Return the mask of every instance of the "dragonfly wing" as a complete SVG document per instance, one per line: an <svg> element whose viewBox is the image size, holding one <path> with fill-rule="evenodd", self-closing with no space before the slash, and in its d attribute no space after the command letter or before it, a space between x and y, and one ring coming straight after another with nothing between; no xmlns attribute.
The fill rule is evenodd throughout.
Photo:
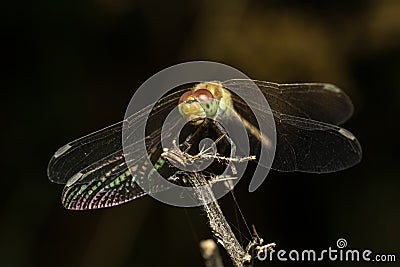
<svg viewBox="0 0 400 267"><path fill-rule="evenodd" d="M121 164L124 160L124 156L122 151L122 133L123 127L130 127L129 131L134 134L136 130L146 125L147 117L142 114L147 114L151 107L147 107L141 111L127 118L125 122L120 122L80 138L67 144L56 151L49 163L47 171L49 179L53 182L67 185L68 181L75 183L84 183L93 179L99 179L107 172L111 170L113 166ZM151 114L153 118L157 118L167 110L171 108L171 104L176 105L182 92L179 91L159 100L156 104ZM153 144L158 136L156 127L145 140L147 148L155 147L159 144ZM134 146L144 140L132 140L130 146ZM139 153L132 160L137 159L141 159L146 153ZM130 162L132 167L135 162Z"/></svg>
<svg viewBox="0 0 400 267"><path fill-rule="evenodd" d="M305 84L281 85L256 81L266 97L272 109L276 130L276 150L272 168L281 171L297 171L319 173L338 171L352 166L360 162L362 151L357 139L348 131L330 123L340 123L346 120L352 111L351 102L345 94L339 92L335 93L336 89L324 89L325 84ZM252 124L258 126L257 121L246 103L236 95L232 95L236 112ZM251 127L250 135L253 153L259 151L260 145L264 138L265 133L256 133L255 127ZM247 80L231 80L223 83L228 88L233 87L242 90L246 97L246 87L255 85ZM249 104L258 115L264 117L270 116L271 111L254 101L250 100ZM319 104L315 104L318 94L323 94L331 108L319 109ZM322 113L335 112L341 108L348 110L338 115L330 116ZM310 98L306 92L311 90L316 92L309 92L315 96ZM333 97L336 101L330 101L328 96ZM304 94L305 100L304 104L301 100ZM300 94L295 88L304 93ZM290 92L294 92L292 97Z"/></svg>
<svg viewBox="0 0 400 267"><path fill-rule="evenodd" d="M325 173L337 171L345 169L355 165L360 162L362 153L361 147L358 141L352 133L338 126L283 114L274 113L277 132L277 144L272 168L281 171L299 171L317 173Z"/></svg>
<svg viewBox="0 0 400 267"><path fill-rule="evenodd" d="M306 83L284 84L280 84L262 81L238 79L233 80L229 80L223 83L227 88L231 87L238 88L242 90L246 90L246 88L254 88L254 84L257 85L267 100L272 110L285 114L293 116L300 117L335 125L339 125L345 122L352 114L354 109L350 98L341 90L337 87L331 84L321 83Z"/></svg>
<svg viewBox="0 0 400 267"><path fill-rule="evenodd" d="M147 166L148 158L152 160L159 158L162 151L159 138L160 129L153 129L144 141L147 147L147 151L136 145L144 140L133 140L129 145L129 162L132 172L128 169L122 147L122 133L123 127L129 127L133 137L136 130L146 126L147 118L144 114L148 114L151 107L147 107L139 113L132 115L124 121L105 128L69 143L57 151L52 158L48 166L48 176L50 180L57 183L66 184L63 194L62 201L65 206L70 209L93 209L118 205L146 194L136 183L141 179L150 179L153 173L153 166ZM170 108L175 106L182 92L179 91L161 99L154 107L150 116L156 120ZM151 192L158 192L168 189L155 186L150 188ZM164 168L160 173L166 172Z"/></svg>
<svg viewBox="0 0 400 267"><path fill-rule="evenodd" d="M73 177L80 173L83 175L96 169L101 171L101 166L112 164L111 160L116 162L120 160L122 155L121 150L122 149L121 140L122 122L120 122L73 141L60 148L52 157L49 163L47 171L49 179L53 182L58 183L65 184ZM109 158L110 155L115 155L114 160ZM103 159L108 156L107 160Z"/></svg>
<svg viewBox="0 0 400 267"><path fill-rule="evenodd" d="M124 158L122 155L122 150L115 152L102 160L109 164L102 164L101 167L91 172L87 170L92 168L86 168L79 173L76 178L71 178L65 185L62 197L62 203L66 208L78 210L104 208L122 204L147 194L138 184L143 179L148 179L151 183L153 174L153 166L149 165L148 157L160 157L161 150L159 141L155 141L154 136L160 133L156 131L146 138L147 143L150 147L150 154L138 147L133 147L130 151L136 155L132 161L131 170L129 170ZM161 185L150 184L149 190L154 193L163 191L169 188ZM114 161L118 154L120 159Z"/></svg>
<svg viewBox="0 0 400 267"><path fill-rule="evenodd" d="M282 113L293 116L306 118L317 121L321 121L329 124L338 125L342 124L350 118L353 113L354 109L353 105L350 99L344 92L334 85L323 83L302 83L298 84L279 84L279 92L276 89L266 90L261 89L274 111L279 109ZM264 82L257 82L259 87L264 88Z"/></svg>
<svg viewBox="0 0 400 267"><path fill-rule="evenodd" d="M62 195L62 203L67 209L80 210L95 209L109 207L119 205L147 194L142 189L135 181L137 174L133 176L132 175L126 166L113 177L117 177L114 179L109 179L92 180L86 183L76 184L69 186L65 186Z"/></svg>

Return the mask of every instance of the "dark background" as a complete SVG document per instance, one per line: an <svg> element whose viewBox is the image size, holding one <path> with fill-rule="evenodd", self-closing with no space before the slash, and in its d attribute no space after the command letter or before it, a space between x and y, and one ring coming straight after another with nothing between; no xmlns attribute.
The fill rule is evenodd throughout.
<svg viewBox="0 0 400 267"><path fill-rule="evenodd" d="M164 1L94 0L90 1L38 1L34 3L8 2L1 8L2 27L2 109L2 148L0 242L0 266L204 266L198 248L198 241L212 236L199 209L174 208L145 197L118 207L96 211L76 212L65 210L60 201L62 186L50 183L46 174L47 163L54 152L69 141L121 120L129 100L138 86L153 74L173 64L193 60L211 60L231 65L255 79L279 82L319 81L336 84L349 94L355 104L355 114L345 126L357 136L363 148L363 161L347 171L324 175L271 172L262 187L254 193L246 192L249 181L244 178L239 185L237 197L248 222L256 225L261 236L285 249L325 249L335 247L337 238L346 238L349 248L370 249L376 253L397 254L400 235L399 157L400 57L400 1L277 1ZM275 262L258 266L293 266L297 264ZM353 266L342 262L323 262L327 266ZM382 263L378 266L398 266L398 263ZM232 263L225 258L226 267Z"/></svg>

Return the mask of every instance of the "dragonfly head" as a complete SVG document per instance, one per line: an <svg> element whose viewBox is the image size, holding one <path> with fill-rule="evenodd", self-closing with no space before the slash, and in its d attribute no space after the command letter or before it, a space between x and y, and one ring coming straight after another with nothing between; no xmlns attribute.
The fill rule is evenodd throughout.
<svg viewBox="0 0 400 267"><path fill-rule="evenodd" d="M218 108L218 102L215 98L211 90L208 89L209 83L201 83L191 90L184 93L181 97L179 101L179 110L182 115L189 121L190 121L195 125L199 125L204 121L206 117L213 117L216 115Z"/></svg>

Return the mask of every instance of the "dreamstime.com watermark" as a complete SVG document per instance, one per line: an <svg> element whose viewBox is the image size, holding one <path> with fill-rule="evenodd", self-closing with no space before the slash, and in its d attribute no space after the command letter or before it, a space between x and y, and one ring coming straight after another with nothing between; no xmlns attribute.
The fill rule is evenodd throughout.
<svg viewBox="0 0 400 267"><path fill-rule="evenodd" d="M336 243L336 247L328 247L328 249L318 250L311 249L307 250L281 250L267 249L258 251L257 256L258 260L263 261L275 261L273 260L282 261L304 262L319 261L335 261L358 262L396 262L396 254L374 254L372 250L366 249L361 250L359 249L347 249L347 241L343 238L339 238Z"/></svg>

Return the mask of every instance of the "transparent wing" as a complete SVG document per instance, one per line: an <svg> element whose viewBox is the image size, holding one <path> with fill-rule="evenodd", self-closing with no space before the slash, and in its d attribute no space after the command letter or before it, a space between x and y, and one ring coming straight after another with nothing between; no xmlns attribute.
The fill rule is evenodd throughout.
<svg viewBox="0 0 400 267"><path fill-rule="evenodd" d="M47 171L50 180L56 183L65 184L69 181L77 179L74 183L82 183L90 181L94 178L98 179L111 171L112 172L114 167L124 163L124 158L122 148L122 133L123 121L115 124L73 141L65 145L55 152L49 163ZM170 108L175 106L182 92L178 91L164 98L160 99L154 107L152 114L152 118L158 118ZM129 123L126 124L134 130L140 126L146 125L145 109L144 112L139 112L131 116L127 119ZM155 147L159 144L155 142L157 135L156 129L154 133L150 133L145 142L148 147ZM143 156L148 154L138 152L136 159L140 160ZM139 142L143 140L134 140L132 146Z"/></svg>
<svg viewBox="0 0 400 267"><path fill-rule="evenodd" d="M245 93L247 88L254 87L254 83L259 87L269 104L271 109L276 112L292 116L310 119L316 121L321 121L330 124L339 125L345 122L352 114L354 109L350 98L341 90L337 87L331 84L321 83L307 83L285 84L280 84L262 81L239 79L225 81L223 85L228 88L237 88Z"/></svg>
<svg viewBox="0 0 400 267"><path fill-rule="evenodd" d="M146 194L139 185L135 182L136 174L132 175L125 165L114 177L114 179L106 178L98 180L94 179L85 183L74 184L70 186L65 186L62 195L62 203L67 209L80 210L95 209L115 206L133 200ZM125 172L121 171L125 170Z"/></svg>
<svg viewBox="0 0 400 267"><path fill-rule="evenodd" d="M140 179L151 179L153 166L148 166L147 158L150 157L156 158L161 156L161 151L159 141L155 141L160 133L157 131L146 137L146 142L149 146L152 152L148 155L144 154L143 150L134 148L131 150L136 156L132 166L135 171L131 172L128 168L122 155L122 151L118 151L106 158L117 158L116 154L120 159L112 161L104 161L92 163L92 165L99 165L91 172L82 171L76 181L69 180L64 188L62 198L62 203L66 208L78 210L104 208L122 204L147 194L137 183ZM155 186L151 188L152 192L159 192L167 189L160 186Z"/></svg>
<svg viewBox="0 0 400 267"><path fill-rule="evenodd" d="M156 161L161 156L160 129L154 128L145 139L147 152L134 145L144 140L132 140L129 151L135 155L129 157L130 166L134 166L135 172L131 173L126 164L122 148L122 127L130 127L133 133L142 126L146 126L146 114L150 106L139 112L127 118L128 123L121 122L105 128L69 143L58 150L51 159L48 166L48 176L50 180L57 183L66 184L63 192L62 201L65 207L71 209L90 209L106 207L122 204L145 194L137 183L138 179L150 178L153 168L146 165L148 157ZM183 90L181 90L159 100L154 107L151 113L152 120L161 120L166 112L176 106ZM150 189L155 192L162 191L167 189L156 186ZM168 174L167 167L158 171Z"/></svg>
<svg viewBox="0 0 400 267"><path fill-rule="evenodd" d="M348 168L356 164L360 161L362 153L361 148L356 138L348 131L333 124L341 124L351 116L353 109L350 99L340 89L329 84L278 84L259 81L253 81L259 87L266 98L273 112L277 135L277 145L272 168L281 171L298 171L318 173L332 172ZM233 94L233 99L236 110L241 117L246 118L252 125L258 125L247 104L240 98ZM254 86L251 80L231 80L223 83L228 88L240 89L244 94L249 86ZM260 116L267 116L269 111L255 103L249 103ZM252 143L255 148L259 147L260 138L254 134Z"/></svg>
<svg viewBox="0 0 400 267"><path fill-rule="evenodd" d="M276 119L277 139L277 145L272 168L276 170L285 171L298 171L318 173L324 173L337 171L345 169L355 165L361 160L362 151L359 142L352 133L342 128L337 126L298 117L291 116L273 112Z"/></svg>

